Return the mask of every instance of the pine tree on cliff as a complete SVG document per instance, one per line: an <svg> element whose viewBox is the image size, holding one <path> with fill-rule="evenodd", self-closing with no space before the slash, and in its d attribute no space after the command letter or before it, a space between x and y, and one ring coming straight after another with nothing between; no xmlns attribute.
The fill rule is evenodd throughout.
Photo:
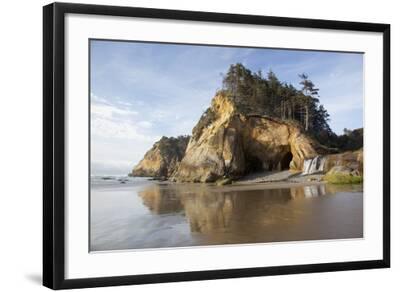
<svg viewBox="0 0 400 292"><path fill-rule="evenodd" d="M301 79L300 84L302 86L300 90L296 89L292 84L282 83L273 71L269 70L265 79L260 70L253 73L242 64L238 63L230 66L223 79L223 91L229 95L244 112L249 113L255 112L284 120L294 120L299 122L307 132L313 135L318 139L319 134L322 137L331 136L332 132L328 124L329 119L329 115L323 105L319 104L318 94L319 90L305 73L298 75ZM212 112L206 112L203 120L206 125L208 120L212 120Z"/></svg>
<svg viewBox="0 0 400 292"><path fill-rule="evenodd" d="M301 78L300 84L302 85L302 91L304 95L303 97L304 115L304 122L305 130L308 131L310 127L310 121L312 121L311 117L314 113L314 108L319 101L316 97L317 96L318 96L319 89L315 87L314 83L310 80L308 78L308 74L307 76L304 72L298 76Z"/></svg>
<svg viewBox="0 0 400 292"><path fill-rule="evenodd" d="M269 99L268 106L271 110L272 114L276 117L280 117L281 113L280 106L281 88L282 86L279 80L275 74L272 70L270 70L267 75L267 79L268 93L267 98Z"/></svg>
<svg viewBox="0 0 400 292"><path fill-rule="evenodd" d="M243 101L247 98L253 96L253 87L254 79L252 75L252 72L241 64L239 63L231 65L227 73L224 78L223 82L223 86L227 91L231 93L235 101L239 102Z"/></svg>
<svg viewBox="0 0 400 292"><path fill-rule="evenodd" d="M254 78L253 85L253 94L251 100L256 104L262 105L263 108L266 114L272 114L266 110L269 108L267 93L268 93L268 86L266 80L263 78L261 70L260 70L253 74L253 80Z"/></svg>

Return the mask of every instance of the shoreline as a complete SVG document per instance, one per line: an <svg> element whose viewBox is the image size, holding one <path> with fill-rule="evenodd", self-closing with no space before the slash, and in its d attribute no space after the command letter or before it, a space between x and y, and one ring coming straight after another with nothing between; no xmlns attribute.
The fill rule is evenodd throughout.
<svg viewBox="0 0 400 292"><path fill-rule="evenodd" d="M210 183L190 182L178 182L163 178L152 177L132 176L128 176L131 178L141 178L160 186L184 186L196 189L208 187L207 188L211 187L221 191L252 190L273 189L312 186L327 185L339 186L342 184L333 184L323 180L324 174L320 173L304 175L300 172L294 172L287 170L283 171L261 172L247 175L237 180L233 180L226 184L218 184L218 181ZM109 176L101 179L104 180L110 180ZM121 181L121 177L117 180ZM356 184L363 186L362 182L361 184Z"/></svg>
<svg viewBox="0 0 400 292"><path fill-rule="evenodd" d="M338 184L332 184L328 182L324 181L285 181L263 182L254 182L250 183L248 182L244 183L235 181L230 184L226 185L218 185L215 183L199 183L183 182L163 181L149 180L161 187L163 186L168 187L185 187L190 188L194 190L208 188L209 188L211 192L212 190L225 192L230 191L259 190L280 189L286 189L302 187L315 186L330 186L335 188L339 188L345 186L361 186L362 189L364 184L346 184L342 185Z"/></svg>
<svg viewBox="0 0 400 292"><path fill-rule="evenodd" d="M249 190L269 189L286 188L327 184L328 182L322 180L324 174L316 174L304 175L300 172L294 172L287 170L283 171L273 171L254 173L245 176L236 180L233 180L225 184L219 184L218 181L211 183L176 182L168 180L158 180L154 178L148 179L151 181L155 181L159 185L169 185L200 186L212 186L217 188L220 190L224 188L232 190L241 190L245 189Z"/></svg>

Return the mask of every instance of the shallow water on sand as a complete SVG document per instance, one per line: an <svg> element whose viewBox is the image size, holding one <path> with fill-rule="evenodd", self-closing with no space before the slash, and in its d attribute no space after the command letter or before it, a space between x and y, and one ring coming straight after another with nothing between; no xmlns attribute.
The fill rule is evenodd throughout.
<svg viewBox="0 0 400 292"><path fill-rule="evenodd" d="M122 183L116 179L105 180L94 178L91 183L90 214L90 246L92 251L192 246L287 241L357 238L363 237L363 194L362 185L347 185L341 186L323 185L297 186L273 188L266 185L226 186L222 187L199 184L164 184L141 178L130 178Z"/></svg>

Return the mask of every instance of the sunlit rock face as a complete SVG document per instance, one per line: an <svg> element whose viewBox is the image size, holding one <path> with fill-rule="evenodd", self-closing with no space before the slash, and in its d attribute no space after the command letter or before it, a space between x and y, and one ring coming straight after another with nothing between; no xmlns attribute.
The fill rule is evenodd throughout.
<svg viewBox="0 0 400 292"><path fill-rule="evenodd" d="M134 168L132 172L132 176L153 177L167 177L171 176L184 156L185 151L190 137L188 136L181 136L177 138L172 137L168 138L167 137L163 137L153 145L153 147L146 153L144 157Z"/></svg>
<svg viewBox="0 0 400 292"><path fill-rule="evenodd" d="M249 109L243 110L228 97L222 94L213 97L211 106L201 118L193 130L193 135L188 144L185 155L172 177L173 180L187 182L212 182L223 177L237 178L247 173L259 171L291 169L301 171L303 167L303 161L316 156L327 151L315 141L302 132L301 128L297 124L272 118L258 114L256 110L252 113Z"/></svg>
<svg viewBox="0 0 400 292"><path fill-rule="evenodd" d="M357 175L363 175L363 148L356 151L348 151L343 153L327 155L324 170L327 171L331 170L334 167L340 167L343 169L349 170L351 172L357 173Z"/></svg>

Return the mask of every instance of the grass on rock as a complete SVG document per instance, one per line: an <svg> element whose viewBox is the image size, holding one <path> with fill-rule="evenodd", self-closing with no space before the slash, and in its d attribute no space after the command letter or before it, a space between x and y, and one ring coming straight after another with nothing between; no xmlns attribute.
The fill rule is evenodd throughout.
<svg viewBox="0 0 400 292"><path fill-rule="evenodd" d="M335 173L333 174L326 174L323 179L329 183L336 184L358 184L362 183L363 179L363 177L361 176L346 174Z"/></svg>

